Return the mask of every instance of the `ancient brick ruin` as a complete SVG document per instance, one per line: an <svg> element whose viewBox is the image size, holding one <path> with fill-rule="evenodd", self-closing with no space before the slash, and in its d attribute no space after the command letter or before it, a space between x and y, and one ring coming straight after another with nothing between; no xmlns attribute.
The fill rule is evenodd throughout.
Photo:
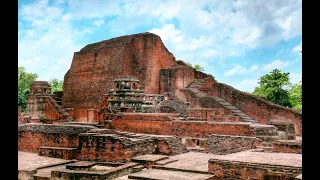
<svg viewBox="0 0 320 180"><path fill-rule="evenodd" d="M64 78L63 92L51 93L51 88L47 81L35 81L31 85L27 101L27 108L25 113L18 112L18 149L25 152L36 153L43 157L62 159L64 163L50 166L51 170L42 171L46 166L36 167L32 170L19 169L19 179L33 178L62 179L82 178L87 179L114 179L124 176L130 179L150 179L165 173L170 174L163 179L190 177L197 179L292 179L302 173L301 157L302 149L302 113L280 106L253 95L245 93L225 84L217 82L212 76L194 69L181 60L176 60L173 54L169 52L157 35L150 33L141 33L111 39L87 45L74 55L71 66ZM262 163L270 157L275 159L270 165ZM205 166L193 167L196 161L200 161ZM193 154L198 160L184 161L191 158L189 154ZM261 162L252 161L252 157L261 157ZM292 156L291 160L281 158L285 155ZM249 160L243 159L243 154L247 155ZM297 161L292 163L292 159Z"/></svg>

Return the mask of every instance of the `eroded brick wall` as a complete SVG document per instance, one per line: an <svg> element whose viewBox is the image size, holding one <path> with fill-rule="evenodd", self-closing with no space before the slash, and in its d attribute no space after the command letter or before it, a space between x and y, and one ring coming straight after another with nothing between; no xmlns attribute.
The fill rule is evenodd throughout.
<svg viewBox="0 0 320 180"><path fill-rule="evenodd" d="M261 164L241 162L214 159L210 159L208 163L208 172L215 175L217 179L228 179L226 178L235 179L255 179L260 180L271 179L269 180L278 179L292 179L303 172L301 167L295 167L275 165Z"/></svg>
<svg viewBox="0 0 320 180"><path fill-rule="evenodd" d="M215 154L218 154L223 155L233 153L250 149L254 149L263 142L261 140L254 137L236 136L220 135L212 134L207 138L206 142L206 146L207 152Z"/></svg>
<svg viewBox="0 0 320 180"><path fill-rule="evenodd" d="M61 147L67 147L74 148L78 147L78 135L83 132L89 131L95 127L86 126L64 125L40 124L23 124L18 127L18 150L22 151L31 152L38 152L40 146Z"/></svg>
<svg viewBox="0 0 320 180"><path fill-rule="evenodd" d="M302 143L301 141L287 140L289 141L283 140L278 140L273 143L272 150L274 152L291 153L295 153L302 154Z"/></svg>
<svg viewBox="0 0 320 180"><path fill-rule="evenodd" d="M111 124L112 129L139 133L151 134L166 135L170 135L192 137L202 138L207 137L211 134L223 134L232 135L249 136L253 136L253 132L250 128L248 123L229 123L203 122L181 121L170 121L168 120L158 121L138 120L114 119Z"/></svg>
<svg viewBox="0 0 320 180"><path fill-rule="evenodd" d="M82 134L79 138L79 145L78 149L77 158L78 160L87 161L104 161L121 162L125 162L130 160L130 159L133 155L133 151L128 151L125 149L123 144L121 140L112 138L113 137L108 136L102 137L104 136L93 136L98 134Z"/></svg>
<svg viewBox="0 0 320 180"><path fill-rule="evenodd" d="M188 101L183 89L193 82L196 79L203 79L208 76L204 73L196 70L186 65L179 65L174 65L176 66L169 68L160 70L160 81L159 92L160 94L167 93L169 94L170 98L177 98L185 102Z"/></svg>
<svg viewBox="0 0 320 180"><path fill-rule="evenodd" d="M256 96L242 92L232 87L222 83L218 83L214 82L211 94L222 98L237 107L246 114L262 124L268 124L269 121L276 120L291 121L290 122L294 123L295 127L296 135L302 136L302 113L289 108L284 107L262 99Z"/></svg>

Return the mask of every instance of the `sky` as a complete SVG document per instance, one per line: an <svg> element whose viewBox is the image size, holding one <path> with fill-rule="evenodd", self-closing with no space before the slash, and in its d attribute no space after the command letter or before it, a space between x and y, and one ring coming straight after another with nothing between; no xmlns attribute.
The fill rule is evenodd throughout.
<svg viewBox="0 0 320 180"><path fill-rule="evenodd" d="M49 81L54 78L63 80L65 74L70 68L74 52L78 51L86 45L92 43L120 36L145 32L149 32L159 35L169 51L173 53L177 60L182 60L194 65L198 64L204 67L204 72L212 74L218 81L232 86L242 91L252 92L258 84L259 78L276 68L284 72L290 72L290 83L298 83L302 76L302 54L298 51L302 50L302 0L218 0L113 0L18 0L18 66L24 66L27 72L37 73L39 80Z"/></svg>

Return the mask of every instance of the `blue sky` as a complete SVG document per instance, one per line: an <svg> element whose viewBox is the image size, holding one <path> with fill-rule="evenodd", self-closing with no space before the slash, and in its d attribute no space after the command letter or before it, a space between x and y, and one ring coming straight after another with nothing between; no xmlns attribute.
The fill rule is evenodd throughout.
<svg viewBox="0 0 320 180"><path fill-rule="evenodd" d="M302 78L302 56L299 52L302 48L302 0L271 0L265 1L257 0L152 0L36 0L18 0L18 65L25 67L27 71L39 74L38 80L48 80L55 78L62 80L65 74L70 67L74 52L78 51L83 47L88 44L119 36L144 32L151 32L159 35L167 48L173 53L177 60L183 60L192 64L199 64L204 67L204 71L215 76L218 81L225 83L243 91L252 92L257 85L259 77L277 68L284 72L290 72L291 83L296 83Z"/></svg>

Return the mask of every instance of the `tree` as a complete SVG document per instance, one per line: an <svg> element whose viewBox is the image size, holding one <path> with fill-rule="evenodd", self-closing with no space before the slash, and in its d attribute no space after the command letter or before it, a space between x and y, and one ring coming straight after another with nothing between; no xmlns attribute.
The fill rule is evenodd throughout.
<svg viewBox="0 0 320 180"><path fill-rule="evenodd" d="M63 80L61 80L59 81L58 79L54 78L55 79L51 79L49 82L51 86L52 93L58 91L62 91L63 89Z"/></svg>
<svg viewBox="0 0 320 180"><path fill-rule="evenodd" d="M27 96L29 93L30 88L30 84L38 78L37 74L31 73L26 72L25 67L18 67L18 106L21 106L22 111L24 112L26 108L26 102Z"/></svg>
<svg viewBox="0 0 320 180"><path fill-rule="evenodd" d="M275 69L270 72L270 73L260 77L259 82L260 87L256 87L253 93L255 95L264 97L268 100L283 106L292 107L292 106L289 100L289 93L288 88L291 84L289 80L290 80L289 75L291 73L282 73L279 69Z"/></svg>
<svg viewBox="0 0 320 180"><path fill-rule="evenodd" d="M195 69L199 71L204 71L204 69L201 65L197 64L194 65L194 67L191 63L187 62L187 65L194 68Z"/></svg>
<svg viewBox="0 0 320 180"><path fill-rule="evenodd" d="M293 85L289 91L289 98L291 105L292 103L292 108L300 111L302 110L302 80L299 81L299 82Z"/></svg>
<svg viewBox="0 0 320 180"><path fill-rule="evenodd" d="M196 65L195 64L193 68L199 71L204 71L204 68L201 66L197 64Z"/></svg>

